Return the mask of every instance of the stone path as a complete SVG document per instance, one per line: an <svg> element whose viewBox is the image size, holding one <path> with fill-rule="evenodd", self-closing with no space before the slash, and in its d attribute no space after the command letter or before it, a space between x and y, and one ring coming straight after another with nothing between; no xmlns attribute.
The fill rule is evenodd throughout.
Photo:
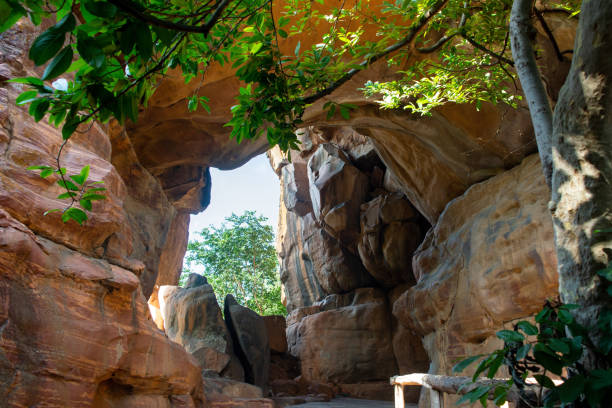
<svg viewBox="0 0 612 408"><path fill-rule="evenodd" d="M337 398L327 402L313 402L289 406L295 408L365 408L393 408L393 402L387 401L368 400L347 398ZM406 408L416 408L417 404L406 404Z"/></svg>

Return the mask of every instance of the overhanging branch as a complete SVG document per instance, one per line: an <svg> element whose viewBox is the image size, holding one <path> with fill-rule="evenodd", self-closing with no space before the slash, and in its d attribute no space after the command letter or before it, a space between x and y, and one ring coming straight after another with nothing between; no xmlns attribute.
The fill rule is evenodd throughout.
<svg viewBox="0 0 612 408"><path fill-rule="evenodd" d="M422 30L434 15L445 6L448 0L438 0L429 10L421 15L411 26L407 34L403 39L388 47L384 50L359 64L359 68L355 68L350 70L341 77L325 88L314 94L301 99L303 103L308 104L313 103L319 99L330 94L335 90L348 81L359 72L371 64L384 57L410 44Z"/></svg>
<svg viewBox="0 0 612 408"><path fill-rule="evenodd" d="M152 16L151 15L140 10L138 6L131 1L121 0L109 0L109 2L121 10L144 22L152 25L177 31L193 33L199 33L207 35L220 18L221 14L227 7L230 4L231 0L220 0L211 16L205 24L201 25L192 25L174 22Z"/></svg>

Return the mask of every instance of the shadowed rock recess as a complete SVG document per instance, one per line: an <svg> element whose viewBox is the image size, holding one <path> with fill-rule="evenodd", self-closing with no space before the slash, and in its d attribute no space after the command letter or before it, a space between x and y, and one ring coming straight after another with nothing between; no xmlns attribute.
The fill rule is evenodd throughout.
<svg viewBox="0 0 612 408"><path fill-rule="evenodd" d="M448 105L423 118L404 111L382 111L358 90L366 80L383 80L394 75L383 61L360 73L328 97L338 103L355 103L350 119L327 119L320 100L305 111L305 127L297 131L302 150L287 160L276 147L267 153L280 182L281 198L277 243L283 297L288 317L261 317L227 297L223 314L212 288L203 277L191 276L184 289L177 286L188 239L189 216L204 210L210 201L210 167L233 169L267 150L266 138L236 144L224 126L240 84L226 71L214 72L198 93L210 96L212 113L188 113L186 99L195 91L175 71L164 79L137 123L86 126L68 142L61 161L70 173L90 164L90 178L104 181L109 199L97 201L86 224L63 223L58 212L43 216L44 211L64 206L55 197L62 192L52 176L43 180L26 166L53 165L62 139L61 132L43 121L36 123L15 100L25 87L3 79L39 74L25 53L37 32L27 22L21 22L0 37L0 269L0 405L10 407L182 408L191 407L277 407L341 397L390 400L393 395L387 379L392 375L422 372L450 375L455 360L501 346L493 333L519 319L531 316L558 290L552 224L547 208L549 193L543 178L526 107ZM543 66L553 102L563 77ZM418 403L420 389L406 390L406 401Z"/></svg>

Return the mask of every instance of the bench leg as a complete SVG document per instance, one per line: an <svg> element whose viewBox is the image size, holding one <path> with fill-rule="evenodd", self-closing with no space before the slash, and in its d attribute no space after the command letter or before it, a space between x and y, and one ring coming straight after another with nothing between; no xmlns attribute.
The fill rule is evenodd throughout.
<svg viewBox="0 0 612 408"><path fill-rule="evenodd" d="M443 408L443 398L442 393L436 390L432 389L430 389L431 408Z"/></svg>
<svg viewBox="0 0 612 408"><path fill-rule="evenodd" d="M401 385L394 385L395 404L395 408L405 408L404 395L404 387Z"/></svg>

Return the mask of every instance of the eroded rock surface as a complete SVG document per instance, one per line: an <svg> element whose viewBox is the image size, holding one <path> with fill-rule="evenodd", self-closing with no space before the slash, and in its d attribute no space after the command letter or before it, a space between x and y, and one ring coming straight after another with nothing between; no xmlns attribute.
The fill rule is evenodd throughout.
<svg viewBox="0 0 612 408"><path fill-rule="evenodd" d="M492 336L506 322L531 315L539 310L547 298L557 296L556 258L553 240L552 224L547 207L549 191L544 181L538 156L533 155L524 160L522 164L509 171L473 186L464 194L450 203L415 254L413 264L417 284L409 289L394 303L393 312L400 322L426 338L427 347L438 373L448 373L456 359L470 354L480 344Z"/></svg>
<svg viewBox="0 0 612 408"><path fill-rule="evenodd" d="M182 347L170 341L153 324L149 318L145 299L142 294L138 277L130 271L100 259L92 258L36 235L4 210L0 210L0 374L0 395L7 406L21 406L70 407L74 406L187 407L203 406L201 374L197 363Z"/></svg>

